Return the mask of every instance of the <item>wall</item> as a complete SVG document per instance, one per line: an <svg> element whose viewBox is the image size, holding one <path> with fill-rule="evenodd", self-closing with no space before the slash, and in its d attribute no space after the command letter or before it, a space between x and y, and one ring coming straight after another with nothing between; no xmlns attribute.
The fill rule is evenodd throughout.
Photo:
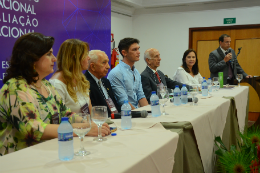
<svg viewBox="0 0 260 173"><path fill-rule="evenodd" d="M119 14L112 12L111 13L111 33L114 33L115 47L118 47L118 44L120 40L126 37L133 37L133 22L132 17L127 16ZM122 59L122 57L120 54L120 59Z"/></svg>
<svg viewBox="0 0 260 173"><path fill-rule="evenodd" d="M0 0L0 10L1 14L0 19L0 60L2 68L0 68L0 88L2 85L2 80L5 76L5 72L9 65L7 61L11 55L13 46L18 37L29 32L39 32L45 35L55 37L55 42L53 47L54 55L56 55L61 44L67 39L76 38L88 42L90 46L90 49L99 49L105 51L109 56L110 52L111 15L111 0L101 0L97 1L89 0L39 0L24 0L8 1ZM49 75L47 79L51 76Z"/></svg>
<svg viewBox="0 0 260 173"><path fill-rule="evenodd" d="M181 65L181 61L184 51L188 48L189 28L196 27L224 26L229 26L223 24L223 18L229 18L236 17L236 25L255 24L260 24L260 6L255 7L239 8L232 9L214 10L203 11L185 12L179 12L163 14L142 14L134 15L133 20L133 37L140 39L141 53L140 61L135 64L140 73L144 70L146 64L143 59L143 55L145 50L152 47L157 48L160 52L162 60L159 69L163 71L167 76L172 77L177 68Z"/></svg>

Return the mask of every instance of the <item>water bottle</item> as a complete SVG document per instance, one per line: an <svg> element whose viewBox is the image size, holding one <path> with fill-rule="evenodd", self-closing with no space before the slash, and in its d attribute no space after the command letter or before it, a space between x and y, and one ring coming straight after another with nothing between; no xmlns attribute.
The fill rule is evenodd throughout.
<svg viewBox="0 0 260 173"><path fill-rule="evenodd" d="M188 101L187 94L188 91L186 87L186 84L183 84L181 91L181 103L183 104L187 104Z"/></svg>
<svg viewBox="0 0 260 173"><path fill-rule="evenodd" d="M73 129L71 125L68 121L68 117L62 117L61 122L61 123L58 128L58 140L59 148L58 152L59 156L59 159L63 161L68 161L72 159L73 159L74 154L73 141Z"/></svg>
<svg viewBox="0 0 260 173"><path fill-rule="evenodd" d="M208 78L207 83L208 87L208 91L211 92L212 90L212 83L211 78Z"/></svg>
<svg viewBox="0 0 260 173"><path fill-rule="evenodd" d="M157 96L155 91L152 91L152 94L150 98L151 107L152 115L153 117L157 117L161 115L159 100L159 97Z"/></svg>
<svg viewBox="0 0 260 173"><path fill-rule="evenodd" d="M205 77L203 77L203 79L200 84L202 85L202 84L205 79Z"/></svg>
<svg viewBox="0 0 260 173"><path fill-rule="evenodd" d="M178 85L176 85L174 91L174 105L178 106L181 105L181 90L180 90Z"/></svg>
<svg viewBox="0 0 260 173"><path fill-rule="evenodd" d="M123 105L121 107L121 128L125 130L133 128L132 127L132 123L131 118L132 118L131 113L131 107L128 102L128 100L125 100Z"/></svg>
<svg viewBox="0 0 260 173"><path fill-rule="evenodd" d="M202 84L202 96L208 96L208 85L205 79Z"/></svg>

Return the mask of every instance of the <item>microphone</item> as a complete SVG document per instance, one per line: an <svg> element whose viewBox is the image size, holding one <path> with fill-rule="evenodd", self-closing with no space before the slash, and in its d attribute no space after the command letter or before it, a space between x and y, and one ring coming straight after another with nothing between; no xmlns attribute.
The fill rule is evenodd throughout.
<svg viewBox="0 0 260 173"><path fill-rule="evenodd" d="M229 48L225 53L226 56L228 54L231 53L231 49Z"/></svg>
<svg viewBox="0 0 260 173"><path fill-rule="evenodd" d="M231 48L229 48L225 53L226 56L228 54L231 53ZM229 61L232 65L232 61L230 60Z"/></svg>
<svg viewBox="0 0 260 173"><path fill-rule="evenodd" d="M240 54L240 50L243 48L241 47L237 49L239 50L238 51L237 56Z"/></svg>
<svg viewBox="0 0 260 173"><path fill-rule="evenodd" d="M141 110L143 111L131 111L131 114L132 118L146 118L148 114L149 113L145 110ZM112 113L111 115L111 119L121 119L121 113Z"/></svg>
<svg viewBox="0 0 260 173"><path fill-rule="evenodd" d="M198 102L198 98L196 97L194 97L194 103L197 103ZM188 98L188 102L193 102L193 98ZM170 102L174 102L174 98L172 98L171 97Z"/></svg>

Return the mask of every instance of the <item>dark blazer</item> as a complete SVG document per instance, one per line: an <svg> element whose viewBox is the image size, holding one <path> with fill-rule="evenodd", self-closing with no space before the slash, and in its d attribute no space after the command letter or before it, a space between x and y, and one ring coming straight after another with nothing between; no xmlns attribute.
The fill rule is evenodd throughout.
<svg viewBox="0 0 260 173"><path fill-rule="evenodd" d="M93 106L107 106L108 112L108 116L111 116L111 112L106 102L104 97L99 88L96 82L88 71L87 72L86 70L85 75L87 79L90 83L90 97L92 105ZM121 109L117 103L117 102L114 96L111 85L109 81L109 80L104 77L100 79L101 80L104 86L107 90L109 96L113 101L119 113L120 111L121 113Z"/></svg>
<svg viewBox="0 0 260 173"><path fill-rule="evenodd" d="M154 91L158 92L157 91L157 84L159 84L159 81L157 77L149 67L147 66L145 70L141 73L141 78L143 90L147 100L150 103L151 92ZM158 73L160 77L162 82L167 88L174 89L177 84L181 89L182 85L183 84L176 81L174 81L167 77L159 70L157 70ZM187 84L187 89L189 89L189 87Z"/></svg>
<svg viewBox="0 0 260 173"><path fill-rule="evenodd" d="M220 47L210 53L209 56L208 62L209 66L209 69L211 73L211 78L216 77L218 77L218 72L223 72L223 82L224 86L227 82L227 81L229 66L227 61L227 64L224 60L225 56ZM236 75L239 74L243 74L244 79L247 75L241 67L238 62L237 59L235 52L232 48L231 50L232 56L231 62L231 66L233 71L234 78L236 78Z"/></svg>

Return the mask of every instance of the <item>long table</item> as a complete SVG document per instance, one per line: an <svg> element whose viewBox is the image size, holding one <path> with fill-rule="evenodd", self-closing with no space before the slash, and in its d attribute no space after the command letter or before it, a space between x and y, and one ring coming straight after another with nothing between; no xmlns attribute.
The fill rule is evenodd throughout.
<svg viewBox="0 0 260 173"><path fill-rule="evenodd" d="M52 172L62 172L64 173L77 172L81 173L86 172L101 173L108 172L119 173L123 172L130 173L136 172L163 173L171 172L174 162L174 154L177 147L178 139L178 134L165 130L161 124L156 124L153 128L138 130L118 131L116 136L107 136L107 141L101 143L93 141L93 137L86 137L84 143L85 149L91 152L91 154L85 157L75 156L73 160L65 162L58 159L58 139L53 139L19 151L0 157L0 172L2 173L9 172L30 173L43 172L41 173ZM79 139L74 136L74 148L76 152L80 147Z"/></svg>
<svg viewBox="0 0 260 173"><path fill-rule="evenodd" d="M200 152L198 148L196 138L192 124L189 122L179 122L175 123L162 123L166 129L179 133L179 140L177 150L175 154L175 162L172 173L190 173L194 172L198 173L209 172L217 172L216 157L212 161L212 168L208 171L204 171L203 163L202 162ZM228 149L232 145L238 147L237 140L240 140L239 133L239 127L243 128L241 127L247 126L248 120L248 94L249 90L248 87L244 87L238 88L237 86L236 90L221 89L220 92L214 93L214 96L218 97L222 97L226 99L230 100L230 105L227 114L225 125L221 136L223 142ZM212 149L213 153L216 149L216 146ZM239 124L238 118L239 116L241 126Z"/></svg>
<svg viewBox="0 0 260 173"><path fill-rule="evenodd" d="M85 148L91 151L91 155L82 158L76 157L71 162L62 162L58 160L58 148L57 139L52 140L0 157L0 164L1 172L64 172L102 172L106 171L111 172L172 172L176 173L203 172L214 172L216 160L214 153L214 136L222 136L223 142L228 146L235 144L238 130L243 131L245 124L247 124L248 87L237 87L232 90L221 90L213 94L212 98L199 98L198 106L184 105L176 107L169 103L166 107L166 111L169 115L157 117L158 118L149 117L145 119L132 119L133 123L132 130L120 131L120 120L113 120L118 129L116 137L108 136L108 141L100 143L93 142L91 137L85 137ZM75 150L79 149L79 141L75 137L74 142ZM149 110L149 106L138 109L140 110L144 109Z"/></svg>
<svg viewBox="0 0 260 173"><path fill-rule="evenodd" d="M172 104L168 104L165 109L169 115L146 119L135 119L134 122L145 123L147 128L160 121L166 128L179 133L180 138L175 157L176 163L172 171L177 173L186 172L204 172L209 173L214 171L216 163L214 140L216 136L221 136L227 146L233 145L237 145L238 131L244 132L244 128L247 123L248 101L248 87L236 87L232 89L228 88L219 89L220 91L212 93L213 97L209 98L204 98L199 95L199 102L197 106L184 105L180 106L173 106ZM139 110L150 110L150 106L146 106L138 109ZM120 120L115 120L116 125L120 127ZM133 128L142 128L137 125Z"/></svg>
<svg viewBox="0 0 260 173"><path fill-rule="evenodd" d="M194 131L192 124L189 122L179 122L175 123L161 123L165 128L173 132L177 132L179 135L179 139L177 149L175 153L175 162L172 173L194 173L192 172L200 173L204 173L203 165L201 159L200 153L198 148ZM228 148L232 145L238 147L237 140L240 140L238 133L239 129L237 117L236 112L237 112L234 97L229 97L231 98L226 98L231 100L229 109L227 115L225 127L223 131L222 140L226 147ZM216 159L214 159L213 162L212 172L217 172L217 168ZM247 120L249 114L246 114L245 119ZM216 146L213 150L214 151L216 150ZM247 124L247 121L244 122ZM248 106L247 111L248 113Z"/></svg>

